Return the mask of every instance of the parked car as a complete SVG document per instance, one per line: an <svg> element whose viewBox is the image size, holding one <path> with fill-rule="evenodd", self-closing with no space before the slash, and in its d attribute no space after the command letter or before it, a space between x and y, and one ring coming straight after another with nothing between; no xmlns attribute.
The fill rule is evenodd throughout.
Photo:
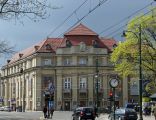
<svg viewBox="0 0 156 120"><path fill-rule="evenodd" d="M4 107L2 107L4 106L0 107L0 111L4 111Z"/></svg>
<svg viewBox="0 0 156 120"><path fill-rule="evenodd" d="M8 106L4 106L4 111L12 112L11 111L11 107Z"/></svg>
<svg viewBox="0 0 156 120"><path fill-rule="evenodd" d="M116 109L115 112L115 120L137 120L138 116L137 117L137 113L134 109L130 108L119 108L121 109ZM113 112L108 116L109 120L114 120L114 113Z"/></svg>
<svg viewBox="0 0 156 120"><path fill-rule="evenodd" d="M79 107L75 109L73 114L72 117L73 115L73 120L84 120L88 119L95 120L96 115L95 114L94 108L92 107Z"/></svg>

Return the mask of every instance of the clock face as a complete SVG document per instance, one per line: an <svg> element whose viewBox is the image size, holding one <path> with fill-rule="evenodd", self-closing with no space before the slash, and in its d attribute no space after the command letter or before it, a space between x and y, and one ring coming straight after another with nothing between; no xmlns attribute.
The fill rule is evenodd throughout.
<svg viewBox="0 0 156 120"><path fill-rule="evenodd" d="M120 82L116 79L111 79L110 82L110 86L113 87L117 87L119 83Z"/></svg>

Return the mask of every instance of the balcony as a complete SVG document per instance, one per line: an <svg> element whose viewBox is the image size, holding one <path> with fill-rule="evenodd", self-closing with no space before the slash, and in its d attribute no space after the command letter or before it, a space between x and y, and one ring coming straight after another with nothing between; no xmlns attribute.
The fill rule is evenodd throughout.
<svg viewBox="0 0 156 120"><path fill-rule="evenodd" d="M63 93L71 93L71 89L64 88L63 91Z"/></svg>
<svg viewBox="0 0 156 120"><path fill-rule="evenodd" d="M87 93L87 88L80 88L79 91L79 93Z"/></svg>

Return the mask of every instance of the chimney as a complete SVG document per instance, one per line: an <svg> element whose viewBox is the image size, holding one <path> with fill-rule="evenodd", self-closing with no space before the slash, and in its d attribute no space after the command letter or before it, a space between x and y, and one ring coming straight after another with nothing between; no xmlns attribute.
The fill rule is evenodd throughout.
<svg viewBox="0 0 156 120"><path fill-rule="evenodd" d="M11 60L7 60L7 63L10 63Z"/></svg>

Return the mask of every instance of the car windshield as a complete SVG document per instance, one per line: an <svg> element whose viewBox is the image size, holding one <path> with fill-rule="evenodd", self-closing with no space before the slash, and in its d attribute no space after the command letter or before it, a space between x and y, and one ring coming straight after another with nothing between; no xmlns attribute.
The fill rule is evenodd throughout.
<svg viewBox="0 0 156 120"><path fill-rule="evenodd" d="M125 113L125 109L118 109L114 112L118 114L121 113L119 114L124 114Z"/></svg>
<svg viewBox="0 0 156 120"><path fill-rule="evenodd" d="M84 108L83 111L88 112L93 112L93 109L91 108Z"/></svg>
<svg viewBox="0 0 156 120"><path fill-rule="evenodd" d="M135 110L133 109L126 109L126 112L135 112Z"/></svg>

